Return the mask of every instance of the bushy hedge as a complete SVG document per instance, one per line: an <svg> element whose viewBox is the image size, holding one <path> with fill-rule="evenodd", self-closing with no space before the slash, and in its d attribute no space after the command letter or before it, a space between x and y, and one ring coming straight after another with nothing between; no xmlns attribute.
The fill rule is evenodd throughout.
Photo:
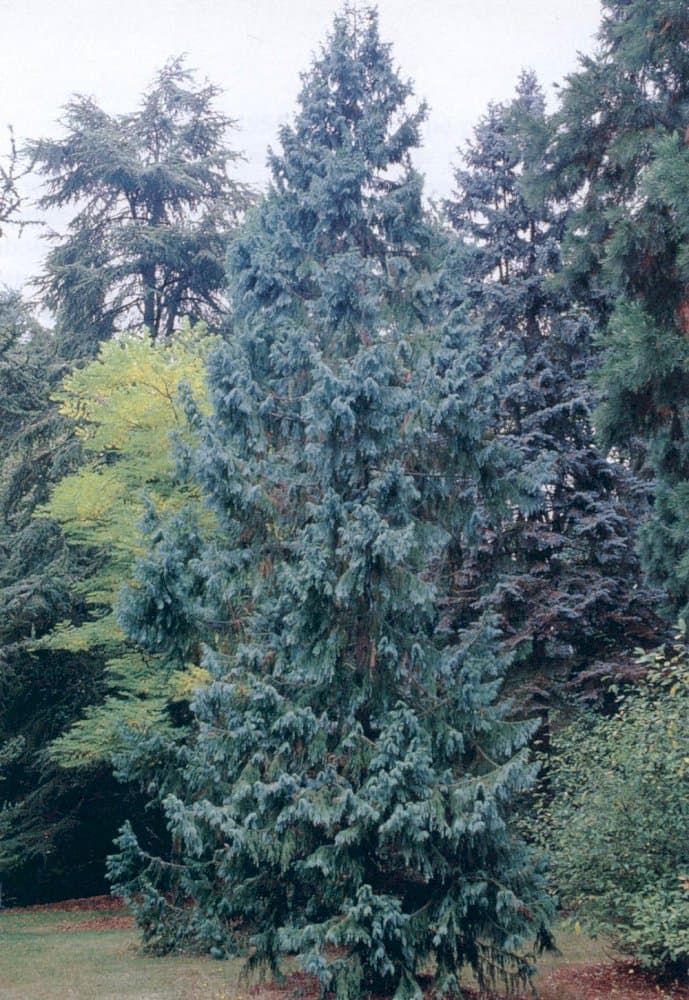
<svg viewBox="0 0 689 1000"><path fill-rule="evenodd" d="M593 931L609 933L618 947L645 967L663 974L686 976L689 971L689 650L683 640L641 658L649 671L640 687L620 697L618 712L611 718L592 717L569 728L556 741L552 772L554 798L547 814L555 875L564 906L575 908Z"/></svg>

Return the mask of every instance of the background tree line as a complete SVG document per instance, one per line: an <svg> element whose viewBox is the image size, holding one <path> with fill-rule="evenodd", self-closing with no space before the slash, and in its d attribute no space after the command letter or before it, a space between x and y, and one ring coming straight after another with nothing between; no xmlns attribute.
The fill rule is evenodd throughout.
<svg viewBox="0 0 689 1000"><path fill-rule="evenodd" d="M165 65L135 113L108 117L91 98L76 97L66 107L61 138L30 142L25 156L47 181L42 206L74 206L75 214L48 254L38 288L56 323L45 331L16 293L5 293L0 308L0 605L0 871L7 895L17 903L99 891L108 852L112 884L133 901L148 946L232 953L250 931L254 961L274 968L292 952L342 999L370 990L417 998L430 957L440 992L456 989L458 969L468 962L483 985L529 978L529 946L549 941L553 907L542 865L545 840L560 893L651 967L687 970L686 853L653 838L686 812L685 640L658 652L687 603L687 154L689 17L677 3L607 0L596 53L568 78L551 115L534 74L523 72L511 102L490 105L460 157L453 197L431 212L412 161L426 115L378 34L376 11L344 10L304 79L297 112L270 155L271 185L259 197L231 179L230 121L215 110L216 87L198 84L178 59ZM3 172L2 217L16 218L14 161ZM539 808L531 746L545 746L545 799ZM597 839L613 848L594 869L586 847ZM618 799L600 793L612 754ZM625 879L624 905L604 893ZM629 857L654 858L631 876ZM628 793L638 812L612 808Z"/></svg>

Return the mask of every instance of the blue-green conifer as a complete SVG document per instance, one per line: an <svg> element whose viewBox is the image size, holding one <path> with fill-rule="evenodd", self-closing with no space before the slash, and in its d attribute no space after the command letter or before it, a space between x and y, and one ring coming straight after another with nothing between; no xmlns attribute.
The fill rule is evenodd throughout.
<svg viewBox="0 0 689 1000"><path fill-rule="evenodd" d="M476 362L471 328L442 319L436 285L444 242L422 210L421 181L409 162L425 112L405 109L411 93L379 37L376 13L347 9L335 19L333 34L303 81L298 112L271 158L273 184L231 251L230 286L238 332L212 359L210 377L215 412L199 433L202 444L194 467L221 527L185 561L173 527L161 527L122 612L134 634L174 657L191 620L205 644L204 663L215 679L194 698L195 736L180 748L145 739L122 764L124 773L150 778L167 817L172 847L168 857L153 856L127 826L110 865L115 888L134 899L149 942L160 947L196 944L223 955L238 945L234 928L249 932L255 962L278 966L283 953L293 953L340 1000L356 1000L370 991L417 999L430 972L440 996L457 990L461 966L471 966L483 987L498 980L511 985L529 976L524 947L543 932L549 910L538 865L509 822L517 798L535 779L524 748L533 727L512 720L498 692L507 660L488 619L458 632L449 615L461 553L471 548L475 500L503 516L521 500L510 451L491 429L496 387Z"/></svg>

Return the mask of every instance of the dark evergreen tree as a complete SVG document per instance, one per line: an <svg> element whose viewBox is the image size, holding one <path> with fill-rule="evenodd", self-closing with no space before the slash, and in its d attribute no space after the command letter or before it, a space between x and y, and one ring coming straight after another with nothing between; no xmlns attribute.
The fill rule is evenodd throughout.
<svg viewBox="0 0 689 1000"><path fill-rule="evenodd" d="M83 655L66 656L35 649L35 642L63 617L78 620L86 613L77 584L88 566L68 550L54 521L32 519L36 506L47 499L51 484L75 466L80 448L49 398L65 371L65 363L56 361L53 339L32 318L16 293L6 293L0 302L0 877L6 902L28 902L103 891L103 860L115 830L127 812L122 793L100 768L76 777L62 772L45 753L50 740L77 717L84 702L95 697L101 682L102 663Z"/></svg>
<svg viewBox="0 0 689 1000"><path fill-rule="evenodd" d="M220 90L212 85L198 86L180 58L166 63L135 113L110 116L90 97L76 96L67 104L62 124L66 133L61 139L40 139L27 147L35 169L46 178L46 192L39 203L42 208L78 207L65 236L56 235L40 284L46 304L55 312L60 330L72 356L94 355L100 342L118 331L145 326L156 340L170 335L185 319L217 325L224 310L224 264L229 234L249 200L247 189L228 176L228 167L239 157L226 146L225 133L234 123L214 107Z"/></svg>
<svg viewBox="0 0 689 1000"><path fill-rule="evenodd" d="M456 193L445 209L461 241L452 263L460 276L450 291L462 297L479 327L487 365L511 351L515 356L514 376L503 392L499 417L500 433L517 444L525 460L544 465L543 503L531 512L517 515L499 532L488 530L463 582L468 591L478 593L477 608L492 607L516 651L522 696L549 701L563 695L563 687L586 683L589 695L600 694L601 680L617 680L638 669L633 648L654 643L660 631L653 594L641 586L639 563L634 549L636 524L646 508L643 488L626 469L609 459L594 442L590 377L595 364L591 320L556 279L561 270L560 243L567 215L547 184L549 127L542 90L531 71L521 75L515 97L509 104L491 104L463 155L463 166L456 171Z"/></svg>
<svg viewBox="0 0 689 1000"><path fill-rule="evenodd" d="M405 110L412 89L395 72L389 48L380 42L375 13L345 10L304 81L295 122L280 131L282 151L271 155L273 186L233 248L229 273L238 335L213 358L210 376L215 411L205 427L196 469L220 528L211 538L185 521L155 528L151 556L141 566L139 588L129 591L122 614L139 640L173 658L187 658L200 637L206 642L205 663L215 679L195 695L195 738L182 747L164 746L154 734L122 762L123 773L151 778L168 817L172 855L152 856L127 826L111 864L115 889L133 900L149 943L165 948L190 943L224 953L236 946L236 921L250 932L256 962L276 965L284 952L294 952L341 1000L354 1000L370 990L420 998L424 971L431 968L440 995L456 990L462 964L473 966L480 983L521 981L529 974L523 946L542 931L548 908L535 860L508 822L516 799L534 780L524 746L533 727L512 720L497 694L506 659L488 621L457 634L444 614L462 549L470 547L475 499L504 515L520 498L510 450L489 431L497 386L477 372L470 331L454 320L439 335L435 283L442 240L423 217L420 179L410 166L424 112Z"/></svg>
<svg viewBox="0 0 689 1000"><path fill-rule="evenodd" d="M654 513L642 532L641 556L652 581L666 588L672 610L685 608L689 599L689 449L689 411L686 404L689 388L689 332L687 177L687 123L689 119L689 12L684 4L669 0L645 3L640 0L605 0L597 55L581 61L580 69L566 80L553 148L554 175L562 195L574 205L565 253L571 287L596 314L604 356L602 383L604 402L595 422L605 443L614 446L634 466L656 480Z"/></svg>
<svg viewBox="0 0 689 1000"><path fill-rule="evenodd" d="M0 163L0 227L17 221L16 217L20 209L21 199L18 188L18 181L20 176L19 157L13 131L10 127L9 132L9 150ZM2 234L2 228L0 228L0 237Z"/></svg>

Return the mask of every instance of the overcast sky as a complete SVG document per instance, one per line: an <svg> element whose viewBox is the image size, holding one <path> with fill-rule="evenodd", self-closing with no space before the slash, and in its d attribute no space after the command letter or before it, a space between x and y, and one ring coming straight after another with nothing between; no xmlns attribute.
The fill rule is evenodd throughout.
<svg viewBox="0 0 689 1000"><path fill-rule="evenodd" d="M187 52L189 66L224 90L221 109L240 122L233 144L248 158L237 175L259 186L265 182L265 156L280 124L292 114L300 84L299 77L324 39L341 0L0 0L1 51L0 71L0 153L7 148L5 126L11 123L19 140L59 134L60 109L73 93L91 94L110 114L132 111L154 75L169 57ZM390 42L403 75L414 79L416 95L430 104L424 147L415 161L426 177L428 195L444 196L450 192L457 147L465 142L488 101L509 99L521 68L533 67L548 93L576 66L577 52L592 52L600 14L600 0L379 0L381 36ZM39 269L44 246L30 229L18 240L9 236L0 240L0 284L18 287Z"/></svg>

